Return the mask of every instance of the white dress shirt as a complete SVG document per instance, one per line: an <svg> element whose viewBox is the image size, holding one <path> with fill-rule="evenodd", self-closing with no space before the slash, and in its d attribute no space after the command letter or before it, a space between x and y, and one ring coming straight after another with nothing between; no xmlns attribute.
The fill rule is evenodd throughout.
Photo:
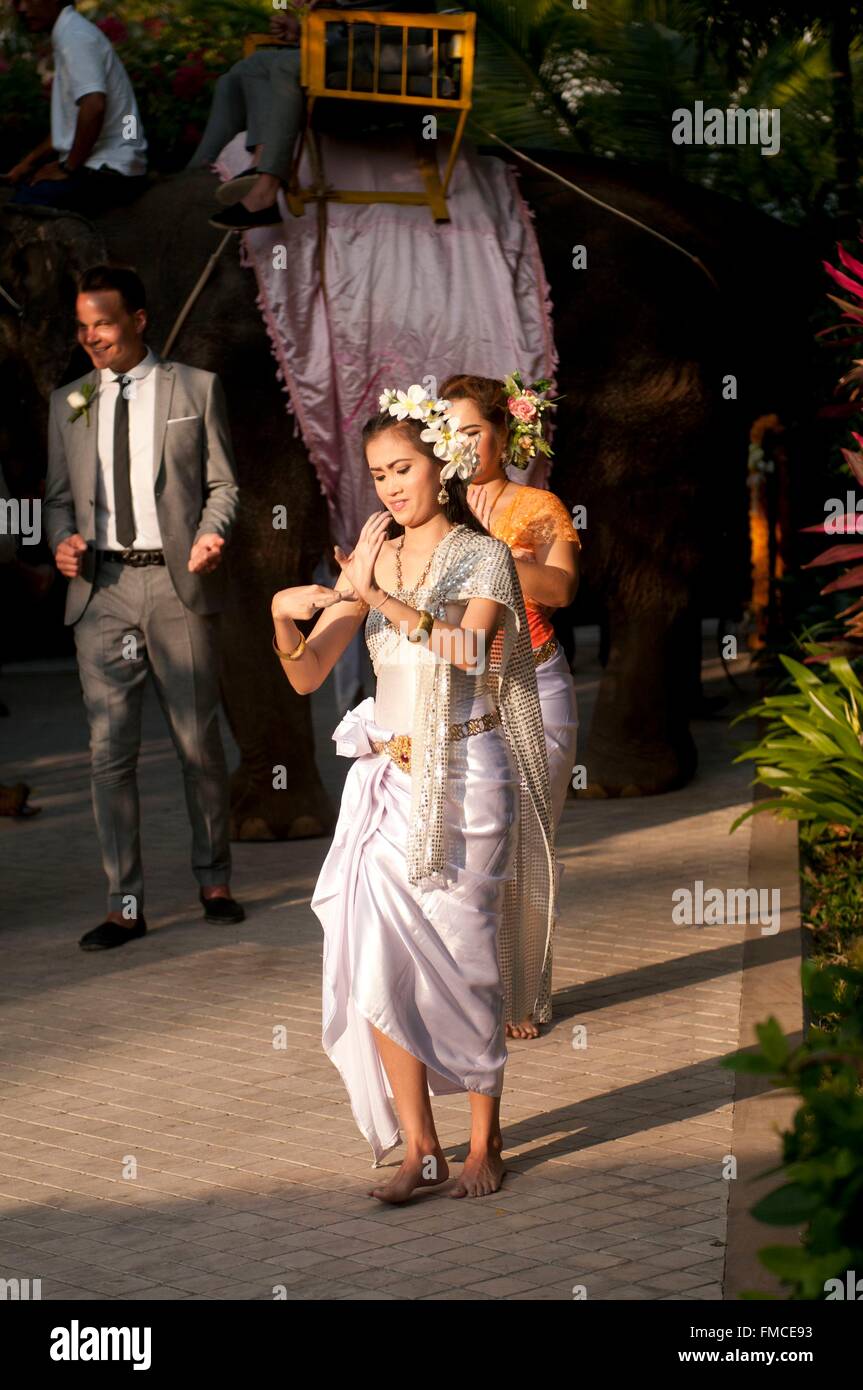
<svg viewBox="0 0 863 1390"><path fill-rule="evenodd" d="M123 65L110 42L102 31L76 11L72 5L67 5L60 13L52 29L51 36L54 59L54 76L51 92L51 141L61 159L68 155L73 145L78 116L78 102L89 93L100 92L106 96L104 121L96 142L85 163L88 168L98 169L106 164L111 170L130 176L145 173L147 144L133 88Z"/></svg>
<svg viewBox="0 0 863 1390"><path fill-rule="evenodd" d="M136 384L129 398L130 479L135 531L134 549L162 549L162 541L155 501L154 443L156 374L153 369L159 361L152 349L148 349L146 356L125 375L133 379ZM96 549L124 549L117 538L114 501L113 442L115 408L120 388L114 369L101 369L100 374L97 444L98 464L95 540Z"/></svg>

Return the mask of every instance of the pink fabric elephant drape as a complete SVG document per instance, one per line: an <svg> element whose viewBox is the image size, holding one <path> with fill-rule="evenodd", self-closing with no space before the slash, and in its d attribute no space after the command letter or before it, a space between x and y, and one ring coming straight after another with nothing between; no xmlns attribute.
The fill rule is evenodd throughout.
<svg viewBox="0 0 863 1390"><path fill-rule="evenodd" d="M361 425L377 410L381 389L434 381L432 390L454 370L501 377L518 368L526 381L553 376L557 365L548 289L531 217L510 167L497 158L478 156L463 146L449 191L450 223L435 224L427 207L326 204L325 294L319 275L319 226L316 203L307 204L305 216L294 219L282 202L284 224L243 234L243 260L256 274L261 308L288 401L328 502L334 540L350 549L364 521L378 507L360 446ZM420 188L414 147L396 140L376 144L322 135L320 145L327 182L337 188ZM216 168L223 178L239 173L249 164L242 134L223 150ZM541 458L521 480L541 487L546 481L547 461ZM446 160L446 138L440 139L439 166ZM301 171L303 184L311 182L308 168Z"/></svg>

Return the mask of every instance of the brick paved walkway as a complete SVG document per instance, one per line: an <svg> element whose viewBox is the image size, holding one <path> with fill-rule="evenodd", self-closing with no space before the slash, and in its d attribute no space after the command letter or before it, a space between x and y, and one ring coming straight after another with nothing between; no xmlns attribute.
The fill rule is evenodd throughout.
<svg viewBox="0 0 863 1390"><path fill-rule="evenodd" d="M748 770L729 766L733 740L723 721L695 725L702 760L698 779L682 792L648 800L568 803L562 835L563 911L556 954L554 1026L538 1041L510 1043L503 1116L509 1171L503 1190L491 1199L452 1201L440 1190L397 1210L369 1199L370 1152L353 1124L339 1076L320 1048L320 933L308 903L325 842L235 846L235 890L250 912L242 927L204 925L186 867L187 837L179 773L155 700L148 703L142 773L150 933L116 952L81 953L76 939L102 916L103 890L89 803L85 723L73 670L50 674L5 674L0 685L14 717L0 722L0 769L32 782L45 811L31 822L0 821L4 922L0 935L0 1277L41 1278L43 1299L263 1299L282 1285L289 1299L571 1299L577 1285L592 1299L720 1299L727 1195L721 1162L730 1149L733 1076L714 1061L737 1046L742 927L679 927L671 923L671 891L701 878L710 886L746 886L749 827L729 838L727 825L748 800ZM455 1096L435 1103L445 1152L464 1157L467 1100ZM323 773L334 788L347 769L325 743L336 720L329 686L316 699ZM579 696L585 728L596 673L580 650ZM587 1047L573 1047L573 1026L585 1025ZM274 1030L284 1026L287 1047L273 1048Z"/></svg>

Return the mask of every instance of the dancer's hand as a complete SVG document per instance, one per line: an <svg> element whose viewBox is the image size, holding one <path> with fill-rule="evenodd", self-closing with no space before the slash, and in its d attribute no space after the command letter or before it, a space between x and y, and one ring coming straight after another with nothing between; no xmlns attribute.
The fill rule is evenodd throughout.
<svg viewBox="0 0 863 1390"><path fill-rule="evenodd" d="M491 517L493 509L493 500L489 498L487 490L484 486L474 484L467 487L467 502L476 517L487 531L491 533Z"/></svg>
<svg viewBox="0 0 863 1390"><path fill-rule="evenodd" d="M384 510L373 514L365 523L353 552L348 557L337 545L333 552L343 574L354 591L370 607L378 604L384 592L376 583L374 577L375 565L384 542L391 517L389 511Z"/></svg>
<svg viewBox="0 0 863 1390"><path fill-rule="evenodd" d="M318 611L343 601L355 601L356 594L328 588L317 584L285 588L274 595L271 606L272 615L274 619L306 620L312 618Z"/></svg>
<svg viewBox="0 0 863 1390"><path fill-rule="evenodd" d="M515 546L511 548L511 553L514 560L532 564L536 564L536 557L532 550Z"/></svg>

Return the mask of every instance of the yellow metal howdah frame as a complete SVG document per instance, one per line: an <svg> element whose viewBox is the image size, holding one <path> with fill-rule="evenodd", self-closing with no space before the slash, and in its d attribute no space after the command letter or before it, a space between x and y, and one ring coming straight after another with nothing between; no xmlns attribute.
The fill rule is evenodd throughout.
<svg viewBox="0 0 863 1390"><path fill-rule="evenodd" d="M292 215L301 216L307 201L322 200L350 203L388 203L429 206L435 221L449 221L446 196L472 101L476 14L443 15L380 11L318 9L304 16L301 23L301 84L306 94L306 125L296 153L286 199ZM398 192L334 189L326 186L312 121L316 99L320 98L459 112L443 180L433 153L435 142L420 142L427 147L418 149L418 162L425 192ZM431 35L432 61L430 74L431 92L427 95L413 95L408 92L408 53L410 31ZM402 65L399 91L380 91L381 30L401 30ZM347 30L346 86L336 88L327 86L326 69L327 57L326 32L328 23ZM354 89L355 25L374 29L371 89ZM460 60L459 96L441 95L442 34L449 39L447 57ZM315 187L301 189L298 178L299 163L306 142L315 176ZM243 49L246 56L261 46L284 46L270 34L248 34ZM368 69L363 70L364 81L369 77ZM390 82L396 74L384 74Z"/></svg>

